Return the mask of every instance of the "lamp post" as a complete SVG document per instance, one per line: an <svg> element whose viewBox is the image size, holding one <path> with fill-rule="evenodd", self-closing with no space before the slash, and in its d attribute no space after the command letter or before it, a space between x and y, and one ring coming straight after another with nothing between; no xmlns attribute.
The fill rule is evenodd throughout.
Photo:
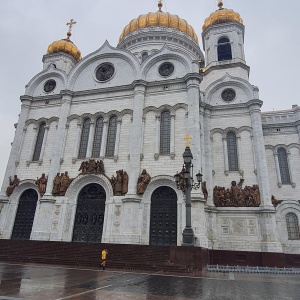
<svg viewBox="0 0 300 300"><path fill-rule="evenodd" d="M191 193L192 189L196 190L200 188L202 180L202 175L200 171L196 174L197 182L194 182L193 175L193 167L192 162L193 156L190 149L189 142L191 138L188 134L185 138L186 142L186 147L183 156L184 162L183 166L182 171L174 176L177 188L185 192L186 200L186 225L183 231L183 246L195 246L195 238L193 230L191 224Z"/></svg>

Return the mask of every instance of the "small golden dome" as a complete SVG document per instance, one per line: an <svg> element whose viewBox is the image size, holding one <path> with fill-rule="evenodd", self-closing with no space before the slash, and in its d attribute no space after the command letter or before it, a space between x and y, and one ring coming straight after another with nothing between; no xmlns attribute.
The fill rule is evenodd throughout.
<svg viewBox="0 0 300 300"><path fill-rule="evenodd" d="M68 33L68 38L56 41L55 41L49 45L47 50L47 54L51 54L55 53L62 52L66 53L72 56L77 62L81 60L81 53L79 49L77 47L69 38L69 34Z"/></svg>
<svg viewBox="0 0 300 300"><path fill-rule="evenodd" d="M142 28L153 27L166 27L173 28L185 33L195 40L198 44L198 37L195 32L192 26L188 24L186 20L182 19L176 15L169 14L161 11L162 4L160 0L158 5L159 9L157 12L151 12L147 14L141 15L137 18L132 20L123 30L121 36L120 34L119 42L130 33Z"/></svg>
<svg viewBox="0 0 300 300"><path fill-rule="evenodd" d="M211 13L209 17L205 19L202 29L204 31L210 26L214 25L215 24L231 22L236 22L242 24L243 24L243 20L240 16L240 14L230 9L223 8L223 2L221 1L220 0L218 4L219 8L216 12Z"/></svg>

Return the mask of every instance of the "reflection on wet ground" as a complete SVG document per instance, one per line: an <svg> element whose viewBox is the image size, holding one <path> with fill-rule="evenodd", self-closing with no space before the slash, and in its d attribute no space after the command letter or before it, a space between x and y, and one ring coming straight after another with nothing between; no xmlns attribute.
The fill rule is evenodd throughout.
<svg viewBox="0 0 300 300"><path fill-rule="evenodd" d="M174 275L133 273L117 271L89 269L80 269L39 265L24 265L0 264L0 300L19 300L23 299L40 300L63 300L67 299L80 300L110 299L115 300L141 300L145 299L149 300L192 299L252 300L283 300L300 299L300 275L282 275L234 273L203 273L201 277L184 277Z"/></svg>

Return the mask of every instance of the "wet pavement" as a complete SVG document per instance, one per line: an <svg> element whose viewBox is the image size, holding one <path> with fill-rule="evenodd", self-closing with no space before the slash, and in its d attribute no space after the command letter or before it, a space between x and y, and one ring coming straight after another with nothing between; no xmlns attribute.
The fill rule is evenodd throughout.
<svg viewBox="0 0 300 300"><path fill-rule="evenodd" d="M26 299L37 300L62 300L66 299L81 300L109 299L116 300L165 300L176 299L184 300L188 299L231 300L281 300L300 299L300 275L281 275L234 273L215 273L211 272L203 273L201 277L188 277L171 275L138 273L106 270L66 268L57 266L4 264L0 263L0 300L22 300Z"/></svg>

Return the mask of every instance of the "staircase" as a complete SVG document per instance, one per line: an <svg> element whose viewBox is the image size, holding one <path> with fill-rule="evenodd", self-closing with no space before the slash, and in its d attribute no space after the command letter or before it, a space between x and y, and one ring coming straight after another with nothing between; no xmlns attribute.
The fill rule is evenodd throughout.
<svg viewBox="0 0 300 300"><path fill-rule="evenodd" d="M190 247L150 246L144 245L110 244L92 244L65 242L31 241L0 240L0 262L23 263L32 263L47 264L96 268L100 268L101 258L101 250L108 249L107 261L106 265L108 269L135 270L155 272L186 273L192 273L202 269L202 264L199 264L199 254L202 248ZM191 256L191 251L198 255L194 255L197 261L195 265L193 262L193 253ZM186 255L188 259L181 259L185 257L184 248L193 248L187 250Z"/></svg>

